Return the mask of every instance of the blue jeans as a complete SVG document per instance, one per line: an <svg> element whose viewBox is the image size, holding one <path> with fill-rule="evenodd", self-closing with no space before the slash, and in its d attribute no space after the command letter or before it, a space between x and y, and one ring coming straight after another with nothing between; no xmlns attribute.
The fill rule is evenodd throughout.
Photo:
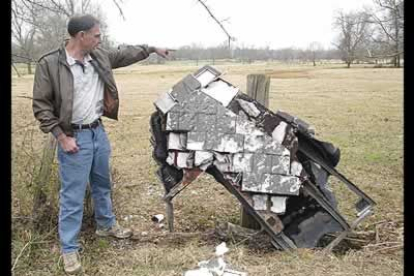
<svg viewBox="0 0 414 276"><path fill-rule="evenodd" d="M97 128L91 129L75 130L74 137L79 148L78 152L73 154L64 152L58 144L58 150L59 172L61 182L59 220L58 229L62 252L67 253L79 250L78 237L81 228L85 193L88 181L91 187L91 192L94 205L95 217L98 228L107 228L112 226L115 222L115 217L112 210L111 193L111 186L109 161L111 150L109 141L104 128L101 124Z"/></svg>

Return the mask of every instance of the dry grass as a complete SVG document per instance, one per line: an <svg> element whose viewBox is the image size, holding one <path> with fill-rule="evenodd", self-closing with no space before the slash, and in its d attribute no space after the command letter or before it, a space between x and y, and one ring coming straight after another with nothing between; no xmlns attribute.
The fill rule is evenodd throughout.
<svg viewBox="0 0 414 276"><path fill-rule="evenodd" d="M337 251L327 254L319 250L300 249L292 253L276 251L265 243L258 246L251 243L228 243L230 250L226 259L235 269L248 272L252 275L369 275L382 276L401 275L403 268L402 238L403 222L403 75L401 69L381 69L357 67L349 69L331 65L327 66L291 65L267 63L249 64L219 64L215 67L225 73L224 78L245 92L246 76L251 73L265 73L271 76L270 109L283 110L314 125L318 139L332 142L341 149L342 155L338 169L377 202L374 215L368 218L349 239L340 244ZM162 65L135 65L115 71L121 102L119 122L103 119L110 137L113 152L112 165L115 177L114 200L115 211L122 224L132 227L138 239L123 241L94 237L90 228L82 232L81 239L85 247L82 257L86 275L182 275L183 271L197 267L197 262L211 257L215 247L220 242L216 237L206 235L217 222L239 222L239 204L223 187L208 176L203 176L174 199L176 231L195 235L184 238L171 239L165 236L165 230L156 230L150 219L153 214L166 212L161 198L164 192L154 173L156 166L151 157L151 147L149 141L149 117L154 109L152 103L160 92L166 91L187 74L195 71L203 64L168 64ZM49 237L37 237L28 230L31 207L31 175L36 168L44 137L33 118L30 99L33 77L26 75L20 78L13 77L12 85L13 199L13 252L12 261L16 262L15 275L64 275L59 262L59 250L56 230L52 230ZM349 218L353 218L352 205L356 199L339 182L332 179L331 184L339 200L342 213ZM150 237L139 239L144 230Z"/></svg>

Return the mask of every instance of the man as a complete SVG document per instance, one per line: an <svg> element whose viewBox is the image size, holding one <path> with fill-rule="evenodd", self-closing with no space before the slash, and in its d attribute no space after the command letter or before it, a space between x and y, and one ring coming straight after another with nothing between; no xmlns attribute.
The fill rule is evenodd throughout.
<svg viewBox="0 0 414 276"><path fill-rule="evenodd" d="M40 123L40 129L46 133L51 132L58 141L58 150L59 172L61 183L59 205L59 222L58 229L65 271L71 275L82 270L79 254L78 236L80 231L83 214L83 203L87 184L89 180L95 209L95 218L97 226L96 234L100 236L113 236L117 238L127 238L132 235L132 231L126 228L122 228L116 221L112 208L109 160L111 150L105 129L100 118L102 116L117 120L119 103L118 93L113 74L112 69L126 66L147 58L153 52L165 58L168 54L168 50L145 45L135 46L127 46L114 51L106 51L98 47L101 41L101 35L98 20L91 15L75 16L69 20L67 28L70 38L58 49L47 54L40 58L35 73L33 91L33 114Z"/></svg>

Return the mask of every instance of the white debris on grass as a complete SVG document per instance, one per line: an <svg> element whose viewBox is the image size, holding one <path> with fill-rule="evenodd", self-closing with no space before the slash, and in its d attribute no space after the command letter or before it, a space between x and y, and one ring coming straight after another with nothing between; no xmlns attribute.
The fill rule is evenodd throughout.
<svg viewBox="0 0 414 276"><path fill-rule="evenodd" d="M223 242L217 246L215 251L215 255L219 257L220 256L222 256L229 251L228 247L227 247L225 242Z"/></svg>
<svg viewBox="0 0 414 276"><path fill-rule="evenodd" d="M164 215L162 214L159 214L152 216L151 220L154 222L159 223L164 220Z"/></svg>
<svg viewBox="0 0 414 276"><path fill-rule="evenodd" d="M198 264L199 269L189 270L184 273L184 276L232 276L230 275L237 276L245 276L249 275L245 272L240 272L229 268L224 259L224 254L228 252L229 248L227 247L225 241L216 247L215 252L215 257L214 257L207 261L200 261Z"/></svg>
<svg viewBox="0 0 414 276"><path fill-rule="evenodd" d="M128 215L124 217L123 220L126 221L132 220L133 216L134 215Z"/></svg>

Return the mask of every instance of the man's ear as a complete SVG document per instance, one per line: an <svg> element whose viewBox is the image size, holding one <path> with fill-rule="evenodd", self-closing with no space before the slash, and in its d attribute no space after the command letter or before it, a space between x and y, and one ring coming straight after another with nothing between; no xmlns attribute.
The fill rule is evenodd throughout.
<svg viewBox="0 0 414 276"><path fill-rule="evenodd" d="M86 35L84 31L80 31L78 34L78 37L81 39L83 39L85 36Z"/></svg>

